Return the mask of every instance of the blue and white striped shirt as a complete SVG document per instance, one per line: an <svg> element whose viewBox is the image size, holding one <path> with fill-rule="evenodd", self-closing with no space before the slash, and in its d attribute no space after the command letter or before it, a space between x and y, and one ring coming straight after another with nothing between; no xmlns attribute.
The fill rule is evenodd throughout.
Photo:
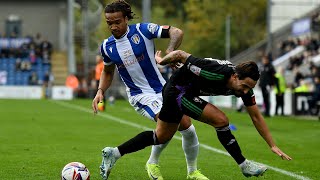
<svg viewBox="0 0 320 180"><path fill-rule="evenodd" d="M139 23L137 24L129 25L126 33L121 39L117 39L112 36L104 40L100 47L100 52L103 57L105 65L115 64L122 80L126 86L128 96L132 96L143 93L161 93L165 81L162 76L157 67L155 59L155 48L153 38L160 38L162 30L162 27L156 24L150 23Z"/></svg>

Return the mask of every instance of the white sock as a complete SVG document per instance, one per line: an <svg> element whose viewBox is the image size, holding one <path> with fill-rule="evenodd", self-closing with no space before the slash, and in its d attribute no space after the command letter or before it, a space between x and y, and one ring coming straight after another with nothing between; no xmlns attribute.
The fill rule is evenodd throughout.
<svg viewBox="0 0 320 180"><path fill-rule="evenodd" d="M182 145L185 155L187 164L188 174L192 173L193 171L197 170L197 157L199 150L199 143L198 138L196 133L195 128L192 124L188 129L182 131L178 131L181 133L182 137Z"/></svg>
<svg viewBox="0 0 320 180"><path fill-rule="evenodd" d="M158 164L159 162L159 158L161 153L166 147L170 141L166 142L168 143L157 145L153 145L152 148L150 156L148 161L146 162L149 164Z"/></svg>

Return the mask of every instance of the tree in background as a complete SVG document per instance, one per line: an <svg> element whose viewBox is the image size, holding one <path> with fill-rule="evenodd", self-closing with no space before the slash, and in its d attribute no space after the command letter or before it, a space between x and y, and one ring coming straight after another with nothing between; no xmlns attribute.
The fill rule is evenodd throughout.
<svg viewBox="0 0 320 180"><path fill-rule="evenodd" d="M217 0L213 1L209 0L189 0L185 3L185 7L187 14L187 30L188 38L192 37L189 42L193 40L194 42L190 44L189 51L202 57L207 56L212 56L223 59L225 58L225 19L229 14L231 17L231 57L237 54L265 38L266 28L266 0L259 1L255 0L242 1L240 0Z"/></svg>
<svg viewBox="0 0 320 180"><path fill-rule="evenodd" d="M241 0L179 0L163 1L151 0L152 4L151 17L150 21L162 25L169 24L180 28L184 30L184 39L180 48L200 57L213 57L225 59L225 19L229 14L231 17L231 35L230 39L231 53L231 57L237 54L262 40L266 37L266 16L267 0L249 0L245 1ZM91 47L96 43L96 49L103 39L111 35L107 30L107 26L104 20L104 14L100 16L101 22L97 30L90 35L96 41L91 41ZM131 4L136 17L131 23L142 22L142 0L137 1L133 0L126 0ZM156 48L164 51L168 42L156 40ZM103 6L114 0L99 0Z"/></svg>

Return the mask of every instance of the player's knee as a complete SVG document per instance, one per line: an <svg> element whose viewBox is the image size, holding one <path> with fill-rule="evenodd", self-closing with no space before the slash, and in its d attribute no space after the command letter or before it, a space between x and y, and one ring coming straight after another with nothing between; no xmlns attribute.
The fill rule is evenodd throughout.
<svg viewBox="0 0 320 180"><path fill-rule="evenodd" d="M188 129L192 124L191 121L190 117L189 117L185 115L184 115L181 121L180 122L178 130L180 131Z"/></svg>
<svg viewBox="0 0 320 180"><path fill-rule="evenodd" d="M171 140L172 136L171 138L165 137L162 137L158 138L158 144L164 144Z"/></svg>
<svg viewBox="0 0 320 180"><path fill-rule="evenodd" d="M229 120L225 114L221 113L221 114L216 115L212 118L209 118L208 123L209 124L214 127L220 127L225 126L229 124Z"/></svg>
<svg viewBox="0 0 320 180"><path fill-rule="evenodd" d="M222 115L217 116L217 121L215 123L217 128L218 127L225 126L229 124L229 121L226 115L224 114L220 114Z"/></svg>
<svg viewBox="0 0 320 180"><path fill-rule="evenodd" d="M162 133L157 132L156 134L155 132L155 136L158 144L164 144L171 140L172 136L168 134Z"/></svg>

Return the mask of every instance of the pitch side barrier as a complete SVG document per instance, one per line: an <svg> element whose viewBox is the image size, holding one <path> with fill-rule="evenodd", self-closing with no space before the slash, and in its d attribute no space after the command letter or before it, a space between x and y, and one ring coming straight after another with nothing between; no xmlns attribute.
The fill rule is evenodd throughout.
<svg viewBox="0 0 320 180"><path fill-rule="evenodd" d="M45 89L41 86L0 86L0 99L40 99L45 97ZM60 100L70 100L74 98L73 91L72 89L65 86L53 86L51 89L51 99Z"/></svg>
<svg viewBox="0 0 320 180"><path fill-rule="evenodd" d="M317 105L316 109L312 109L312 111L309 107L309 101L310 101L312 97L312 93L295 93L293 92L289 89L288 88L284 94L284 115L315 115L319 114L320 110L320 101L316 103L318 104ZM235 99L231 96L201 96L203 99L213 104L218 107L229 108L234 108L233 102L234 100ZM256 102L262 113L264 111L263 98L262 93L259 87L255 87L254 91ZM271 89L270 92L270 115L274 116L275 112L276 102L276 97L275 93L273 89ZM237 108L242 107L243 103L241 98L235 98L236 100L236 106ZM278 113L280 110L279 108Z"/></svg>

